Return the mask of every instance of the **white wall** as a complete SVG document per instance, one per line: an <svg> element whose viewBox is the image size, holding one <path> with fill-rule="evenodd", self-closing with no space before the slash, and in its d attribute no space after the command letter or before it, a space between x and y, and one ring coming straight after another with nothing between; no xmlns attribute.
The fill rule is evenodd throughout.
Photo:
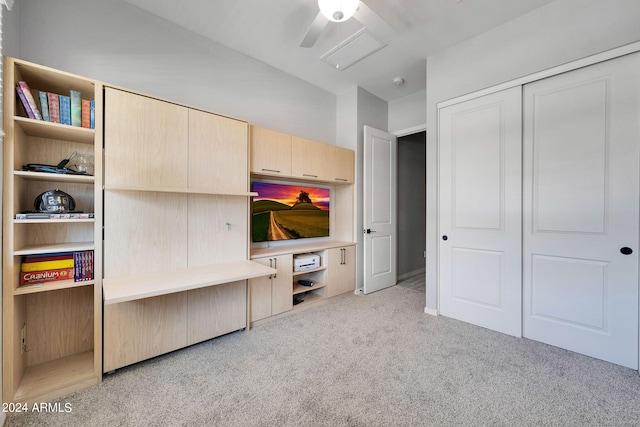
<svg viewBox="0 0 640 427"><path fill-rule="evenodd" d="M426 122L426 89L389 102L388 111L389 109L388 120L388 132L392 133L401 132L409 130L423 130Z"/></svg>
<svg viewBox="0 0 640 427"><path fill-rule="evenodd" d="M428 58L427 59L427 217L426 309L431 312L437 308L437 247L438 243L437 220L437 103L449 99L556 66L616 47L640 40L640 0L557 0L552 3L485 33Z"/></svg>
<svg viewBox="0 0 640 427"><path fill-rule="evenodd" d="M19 51L13 56L92 78L182 104L246 120L254 124L319 141L334 144L336 132L336 95L326 91L256 60L195 34L119 0L20 0Z"/></svg>
<svg viewBox="0 0 640 427"><path fill-rule="evenodd" d="M352 149L356 152L355 178L354 189L355 193L354 208L354 239L357 243L356 266L356 288L361 289L363 285L363 267L364 263L363 252L363 217L362 213L363 199L363 154L364 140L363 129L365 124L387 132L388 114L388 103L360 87L354 86L348 90L338 95L337 104L338 115L337 120L337 145Z"/></svg>

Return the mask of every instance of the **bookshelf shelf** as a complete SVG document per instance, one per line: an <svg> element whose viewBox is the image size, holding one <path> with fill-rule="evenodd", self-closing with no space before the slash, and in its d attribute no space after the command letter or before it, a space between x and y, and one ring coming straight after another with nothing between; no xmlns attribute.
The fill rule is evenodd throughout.
<svg viewBox="0 0 640 427"><path fill-rule="evenodd" d="M24 295L50 291L66 289L85 286L93 286L96 281L86 281L76 282L72 280L63 280L65 281L50 282L44 283L40 286L34 286L28 285L19 287L14 291L14 295Z"/></svg>
<svg viewBox="0 0 640 427"><path fill-rule="evenodd" d="M292 274L294 277L306 274L324 270L326 269L326 266L321 266L317 268L312 270L300 271L294 271Z"/></svg>
<svg viewBox="0 0 640 427"><path fill-rule="evenodd" d="M327 285L323 283L314 282L314 285L310 287L308 286L303 286L296 283L294 285L292 294L295 295L307 292L314 291L314 290L323 288Z"/></svg>
<svg viewBox="0 0 640 427"><path fill-rule="evenodd" d="M94 223L96 219L90 218L88 219L15 219L13 224L47 224L68 223Z"/></svg>
<svg viewBox="0 0 640 427"><path fill-rule="evenodd" d="M26 369L19 387L15 394L15 401L24 402L36 402L43 394L45 397L50 394L63 390L65 394L96 384L98 381L94 374L94 352L90 351L31 366Z"/></svg>
<svg viewBox="0 0 640 427"><path fill-rule="evenodd" d="M26 135L30 136L48 138L75 142L87 144L94 144L95 130L92 129L55 123L18 116L13 116L14 123L21 128Z"/></svg>
<svg viewBox="0 0 640 427"><path fill-rule="evenodd" d="M25 246L18 249L13 252L13 255L33 255L57 252L66 252L81 251L94 250L95 248L94 242L74 242L72 243L57 243L53 244L31 245Z"/></svg>
<svg viewBox="0 0 640 427"><path fill-rule="evenodd" d="M259 194L255 192L229 192L206 189L186 188L158 187L136 186L110 185L105 187L105 191L120 191L143 192L177 193L186 194L216 195L227 196L252 197Z"/></svg>
<svg viewBox="0 0 640 427"><path fill-rule="evenodd" d="M95 177L88 175L59 174L39 172L21 171L14 171L14 176L21 179L39 181L46 181L65 182L78 183L95 184Z"/></svg>

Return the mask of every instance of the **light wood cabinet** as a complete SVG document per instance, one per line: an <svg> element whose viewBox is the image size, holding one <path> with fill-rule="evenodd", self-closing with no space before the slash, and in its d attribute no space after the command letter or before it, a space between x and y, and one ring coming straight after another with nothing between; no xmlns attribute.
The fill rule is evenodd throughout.
<svg viewBox="0 0 640 427"><path fill-rule="evenodd" d="M336 184L352 184L354 180L354 168L355 154L353 150L335 146L255 126L251 126L250 171L253 176L260 177L280 177L286 179L299 179L312 182L322 182Z"/></svg>
<svg viewBox="0 0 640 427"><path fill-rule="evenodd" d="M326 299L355 289L355 243L340 241L326 241L316 243L255 249L252 252L252 260L268 266L278 265L278 276L278 284L272 279L259 278L250 280L251 292L251 322L262 320L271 316L293 310L298 310L319 303ZM294 271L294 262L296 254L307 254L312 253L320 256L320 265L316 268L304 271ZM306 286L299 283L301 279L313 281L313 286ZM278 301L282 301L282 306Z"/></svg>
<svg viewBox="0 0 640 427"><path fill-rule="evenodd" d="M332 181L332 173L334 169L330 157L330 145L308 139L292 136L292 148L291 152L292 164L292 171L291 175L298 178L325 181Z"/></svg>
<svg viewBox="0 0 640 427"><path fill-rule="evenodd" d="M328 259L327 266L328 270L327 287L327 297L331 297L348 292L353 292L355 288L355 246L346 246L339 248L333 248L328 250Z"/></svg>
<svg viewBox="0 0 640 427"><path fill-rule="evenodd" d="M248 150L248 123L108 87L105 97L107 131L105 135L105 203L104 236L105 372L247 327L247 280L274 272L248 260L249 191Z"/></svg>
<svg viewBox="0 0 640 427"><path fill-rule="evenodd" d="M347 183L352 184L354 181L354 176L355 154L353 150L335 146L330 146L329 150L330 152L330 157L331 173L330 178L334 181L340 183Z"/></svg>
<svg viewBox="0 0 640 427"><path fill-rule="evenodd" d="M124 185L142 187L162 187L187 188L188 158L187 148L189 133L189 109L181 106L113 88L107 87L105 91L105 140L109 142L105 146L105 186Z"/></svg>
<svg viewBox="0 0 640 427"><path fill-rule="evenodd" d="M44 402L101 382L102 364L102 266L99 261L102 257L101 241L102 211L102 86L99 82L23 61L7 57L4 64L4 124L3 207L3 402ZM39 91L68 96L71 90L80 91L82 99L95 100L95 129L66 125L28 118L16 94L15 88L18 81L26 81L37 100ZM33 285L20 286L19 278L23 256L74 251L94 251L94 279L88 281L62 280ZM40 193L52 189L60 189L75 198L76 210L95 214L92 219L16 219L16 214L34 210L34 200ZM75 152L93 159L93 175L78 175L23 171L22 166L29 163L55 165L68 158Z"/></svg>
<svg viewBox="0 0 640 427"><path fill-rule="evenodd" d="M252 125L251 130L250 169L251 173L265 175L282 176L286 177L291 175L292 159L291 149L292 145L292 139L291 135Z"/></svg>
<svg viewBox="0 0 640 427"><path fill-rule="evenodd" d="M290 310L293 306L292 293L292 277L293 263L291 254L282 255L255 259L253 261L276 268L277 274L250 280L251 294L250 302L251 308L251 322L255 321Z"/></svg>

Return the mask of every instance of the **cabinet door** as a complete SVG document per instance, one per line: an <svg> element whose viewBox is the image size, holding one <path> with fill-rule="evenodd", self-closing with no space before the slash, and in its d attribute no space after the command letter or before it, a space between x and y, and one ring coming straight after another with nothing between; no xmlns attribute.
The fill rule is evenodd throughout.
<svg viewBox="0 0 640 427"><path fill-rule="evenodd" d="M354 166L355 154L353 150L342 148L343 147L330 146L329 150L331 151L332 180L341 183L354 183Z"/></svg>
<svg viewBox="0 0 640 427"><path fill-rule="evenodd" d="M147 186L160 187L183 188L187 186L188 108L111 88L105 88L105 113L104 128L105 150L105 185Z"/></svg>
<svg viewBox="0 0 640 427"><path fill-rule="evenodd" d="M292 291L293 287L293 258L291 254L274 257L274 266L277 270L277 274L272 277L272 316L293 309L293 303Z"/></svg>
<svg viewBox="0 0 640 427"><path fill-rule="evenodd" d="M250 171L257 174L283 176L291 176L291 148L292 140L290 135L255 126L251 127L251 160Z"/></svg>
<svg viewBox="0 0 640 427"><path fill-rule="evenodd" d="M272 276L267 276L249 280L250 292L250 318L252 322L266 318L271 316L272 296ZM273 266L273 259L269 257L267 258L263 258L253 259L255 262L269 266Z"/></svg>
<svg viewBox="0 0 640 427"><path fill-rule="evenodd" d="M315 179L329 181L333 181L332 173L333 167L329 159L329 145L319 142L293 136L292 139L292 176L307 179Z"/></svg>
<svg viewBox="0 0 640 427"><path fill-rule="evenodd" d="M188 306L187 321L187 345L193 344L229 333L246 327L246 282L243 280L187 291Z"/></svg>
<svg viewBox="0 0 640 427"><path fill-rule="evenodd" d="M248 123L205 112L189 109L188 178L188 188L209 189L222 192L248 192Z"/></svg>
<svg viewBox="0 0 640 427"><path fill-rule="evenodd" d="M336 248L328 250L328 259L327 268L328 272L327 287L327 298L351 291L355 289L355 246L350 246L342 248Z"/></svg>

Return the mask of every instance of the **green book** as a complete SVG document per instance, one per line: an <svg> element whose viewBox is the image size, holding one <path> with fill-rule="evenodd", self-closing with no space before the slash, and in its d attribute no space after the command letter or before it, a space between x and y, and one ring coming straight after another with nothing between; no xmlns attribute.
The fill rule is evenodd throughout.
<svg viewBox="0 0 640 427"><path fill-rule="evenodd" d="M81 92L72 90L70 92L71 116L71 125L81 127L82 121L81 114Z"/></svg>

